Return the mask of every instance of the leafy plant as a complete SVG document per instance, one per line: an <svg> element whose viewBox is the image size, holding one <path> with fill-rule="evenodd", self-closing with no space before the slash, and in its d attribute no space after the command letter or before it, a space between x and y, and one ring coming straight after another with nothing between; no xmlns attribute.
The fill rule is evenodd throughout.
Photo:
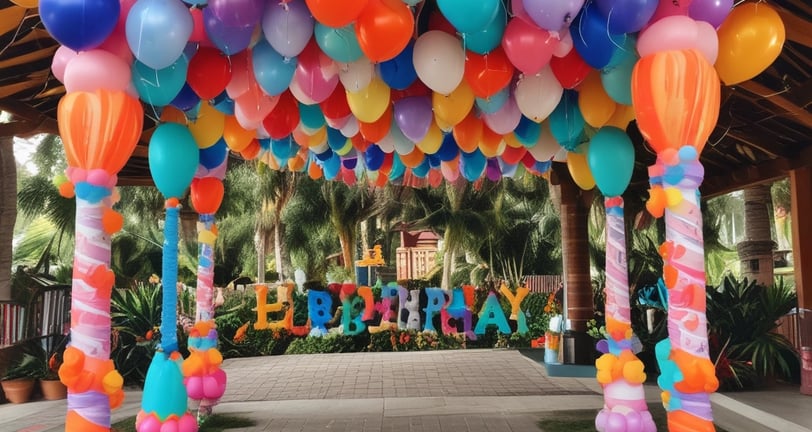
<svg viewBox="0 0 812 432"><path fill-rule="evenodd" d="M111 352L111 356L117 368L128 383L142 385L155 350L158 339L158 327L160 323L162 296L160 286L156 284L145 284L139 283L134 288L113 290L111 297L111 313L113 337Z"/></svg>
<svg viewBox="0 0 812 432"><path fill-rule="evenodd" d="M24 378L37 379L42 377L44 369L47 369L47 363L46 363L36 356L29 353L24 353L20 360L9 368L1 380L26 379Z"/></svg>
<svg viewBox="0 0 812 432"><path fill-rule="evenodd" d="M290 344L284 354L303 354L326 353L360 352L370 344L369 335L366 331L360 334L355 336L342 335L337 333L330 333L323 337L314 337L310 336L303 338L294 339Z"/></svg>

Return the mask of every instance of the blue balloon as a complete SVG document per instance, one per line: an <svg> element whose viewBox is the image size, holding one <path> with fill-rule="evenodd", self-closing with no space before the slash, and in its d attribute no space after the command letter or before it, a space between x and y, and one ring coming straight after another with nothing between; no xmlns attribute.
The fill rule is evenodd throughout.
<svg viewBox="0 0 812 432"><path fill-rule="evenodd" d="M461 152L460 170L464 178L470 181L474 181L482 176L485 170L487 163L487 158L481 153L479 149L475 149L472 153Z"/></svg>
<svg viewBox="0 0 812 432"><path fill-rule="evenodd" d="M198 101L198 103L193 106L189 109L183 112L186 114L186 118L190 121L197 121L202 103L202 101Z"/></svg>
<svg viewBox="0 0 812 432"><path fill-rule="evenodd" d="M323 153L329 153L330 156L325 159L321 159L323 162L322 168L326 179L331 180L335 179L339 173L341 168L341 157L329 150Z"/></svg>
<svg viewBox="0 0 812 432"><path fill-rule="evenodd" d="M189 83L184 83L180 91L170 103L173 106L177 108L182 111L186 111L190 110L196 106L201 100L200 98L188 84Z"/></svg>
<svg viewBox="0 0 812 432"><path fill-rule="evenodd" d="M414 42L410 42L395 58L382 62L378 66L378 72L384 82L391 88L398 90L404 90L414 83L417 78L417 74L413 62L413 54Z"/></svg>
<svg viewBox="0 0 812 432"><path fill-rule="evenodd" d="M138 0L129 11L126 22L126 39L136 59L154 69L163 69L173 64L182 55L192 33L194 25L193 18L187 7L179 0Z"/></svg>
<svg viewBox="0 0 812 432"><path fill-rule="evenodd" d="M514 134L520 143L528 147L533 147L537 142L541 134L541 124L533 121L524 116L521 116L520 121L514 131Z"/></svg>
<svg viewBox="0 0 812 432"><path fill-rule="evenodd" d="M113 31L118 21L120 10L120 4L118 0L85 0L81 1L65 0L40 0L39 5L39 14L46 29L55 40L75 51L83 51L95 48L102 44Z"/></svg>
<svg viewBox="0 0 812 432"><path fill-rule="evenodd" d="M163 123L156 128L150 140L148 157L150 172L157 188L167 198L181 198L192 180L199 164L199 149L191 133L185 126L174 123Z"/></svg>
<svg viewBox="0 0 812 432"><path fill-rule="evenodd" d="M364 153L364 162L368 170L373 171L377 171L381 167L383 163L385 158L385 153L375 144L371 144Z"/></svg>
<svg viewBox="0 0 812 432"><path fill-rule="evenodd" d="M334 150L337 151L341 149L345 146L347 139L341 132L340 130L327 126L327 142L329 147Z"/></svg>
<svg viewBox="0 0 812 432"><path fill-rule="evenodd" d="M614 34L633 33L642 29L650 20L653 16L657 8L659 0L596 0L597 7L607 19L607 28L609 32Z"/></svg>
<svg viewBox="0 0 812 432"><path fill-rule="evenodd" d="M179 93L185 85L188 63L182 55L175 63L163 69L153 69L147 65L137 60L134 63L132 70L132 81L140 99L149 104L155 106L164 106L169 104Z"/></svg>
<svg viewBox="0 0 812 432"><path fill-rule="evenodd" d="M500 45L504 34L507 22L507 14L506 9L503 3L499 2L497 14L494 18L483 30L473 33L463 33L463 43L465 48L475 53L483 55L488 53Z"/></svg>
<svg viewBox="0 0 812 432"><path fill-rule="evenodd" d="M310 105L299 103L300 120L305 127L312 129L317 129L325 125L325 119L320 107L318 104Z"/></svg>
<svg viewBox="0 0 812 432"><path fill-rule="evenodd" d="M559 143L563 147L570 151L574 151L581 143L584 132L585 121L578 106L578 92L571 90L566 90L559 103L549 117L549 124L553 136Z"/></svg>
<svg viewBox="0 0 812 432"><path fill-rule="evenodd" d="M200 165L208 169L212 169L217 167L226 159L228 152L228 148L224 139L220 138L214 145L200 150L199 161Z"/></svg>
<svg viewBox="0 0 812 432"><path fill-rule="evenodd" d="M637 53L635 46L636 40L632 37L628 37L627 42L624 46L616 50L609 65L601 70L601 80L604 88L608 96L616 102L625 105L632 105L631 86L632 72L638 60Z"/></svg>
<svg viewBox="0 0 812 432"><path fill-rule="evenodd" d="M344 168L351 170L355 169L357 165L358 160L355 156L350 158L342 157L342 164Z"/></svg>
<svg viewBox="0 0 812 432"><path fill-rule="evenodd" d="M428 159L424 159L421 164L411 170L414 175L419 178L423 178L427 177L429 172L431 168L430 163Z"/></svg>
<svg viewBox="0 0 812 432"><path fill-rule="evenodd" d="M431 169L432 168L438 168L441 166L441 162L442 162L436 154L432 155L425 155L425 161L427 161Z"/></svg>
<svg viewBox="0 0 812 432"><path fill-rule="evenodd" d="M254 26L230 26L222 22L214 13L211 7L207 7L203 9L204 29L211 42L226 55L233 55L246 49L250 44L254 29Z"/></svg>
<svg viewBox="0 0 812 432"><path fill-rule="evenodd" d="M623 46L626 36L625 34L610 34L607 28L607 20L598 9L594 2L589 2L580 12L571 26L572 32L573 46L587 64L596 69L601 69L609 64L615 50L619 47Z"/></svg>
<svg viewBox="0 0 812 432"><path fill-rule="evenodd" d="M493 114L501 109L510 97L510 86L507 86L495 94L486 99L476 97L475 103L482 113L489 114Z"/></svg>
<svg viewBox="0 0 812 432"><path fill-rule="evenodd" d="M286 91L290 85L297 67L297 58L287 59L274 50L264 38L253 47L252 56L254 74L257 82L263 91L267 94L272 96L279 95Z"/></svg>
<svg viewBox="0 0 812 432"><path fill-rule="evenodd" d="M335 154L332 149L328 147L327 149L320 153L315 154L315 158L320 161L323 162L333 157Z"/></svg>
<svg viewBox="0 0 812 432"><path fill-rule="evenodd" d="M326 55L337 62L348 63L354 62L363 56L363 53L358 42L353 24L340 28L332 28L316 22L314 29L314 36L317 44Z"/></svg>
<svg viewBox="0 0 812 432"><path fill-rule="evenodd" d="M475 33L484 30L488 25L498 14L501 0L479 0L475 1L465 0L437 0L437 4L441 12L454 27L462 33Z"/></svg>
<svg viewBox="0 0 812 432"><path fill-rule="evenodd" d="M272 139L270 145L272 154L278 159L288 159L294 156L298 153L300 146L295 142L291 136L278 140Z"/></svg>
<svg viewBox="0 0 812 432"><path fill-rule="evenodd" d="M443 140L439 149L433 156L435 156L441 161L447 162L452 160L456 158L460 151L457 143L454 138L452 133L448 133L444 135Z"/></svg>
<svg viewBox="0 0 812 432"><path fill-rule="evenodd" d="M607 197L621 196L628 186L634 169L635 153L632 141L623 130L613 127L602 127L591 139L587 156L587 161L597 186L603 195Z"/></svg>
<svg viewBox="0 0 812 432"><path fill-rule="evenodd" d="M223 91L220 95L216 96L212 101L212 106L219 111L227 115L234 115L234 107L235 105L234 100L229 97L226 91Z"/></svg>

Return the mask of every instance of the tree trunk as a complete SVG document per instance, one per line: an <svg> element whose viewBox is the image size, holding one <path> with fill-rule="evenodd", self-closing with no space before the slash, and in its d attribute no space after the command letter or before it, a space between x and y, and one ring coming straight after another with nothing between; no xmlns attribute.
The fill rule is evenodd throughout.
<svg viewBox="0 0 812 432"><path fill-rule="evenodd" d="M342 251L342 257L344 261L344 267L354 280L355 271L354 248L355 244L353 240L355 237L355 233L353 229L346 228L339 232L339 238Z"/></svg>
<svg viewBox="0 0 812 432"><path fill-rule="evenodd" d="M265 264L266 254L267 233L265 229L259 228L256 233L257 267L257 283L265 283L265 278L266 268Z"/></svg>
<svg viewBox="0 0 812 432"><path fill-rule="evenodd" d="M17 172L13 149L13 136L0 137L0 300L11 300L11 278L13 234L17 211Z"/></svg>
<svg viewBox="0 0 812 432"><path fill-rule="evenodd" d="M774 282L774 270L773 251L775 247L771 234L770 210L772 205L771 194L769 185L757 185L744 190L745 222L745 240L736 245L741 265L742 276L767 286L771 286Z"/></svg>

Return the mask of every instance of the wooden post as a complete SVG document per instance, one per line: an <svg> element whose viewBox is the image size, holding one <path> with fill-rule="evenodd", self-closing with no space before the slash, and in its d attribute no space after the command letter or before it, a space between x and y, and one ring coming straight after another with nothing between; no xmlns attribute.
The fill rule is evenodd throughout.
<svg viewBox="0 0 812 432"><path fill-rule="evenodd" d="M812 202L809 198L808 192L812 186L812 167L807 166L790 172L791 194L792 243L794 267L794 274L799 308L812 309L812 225L807 222L812 215Z"/></svg>
<svg viewBox="0 0 812 432"><path fill-rule="evenodd" d="M11 300L11 284L12 250L13 229L15 224L17 213L16 199L17 191L17 173L13 147L13 136L0 136L0 229L0 248L4 248L0 254L0 300Z"/></svg>

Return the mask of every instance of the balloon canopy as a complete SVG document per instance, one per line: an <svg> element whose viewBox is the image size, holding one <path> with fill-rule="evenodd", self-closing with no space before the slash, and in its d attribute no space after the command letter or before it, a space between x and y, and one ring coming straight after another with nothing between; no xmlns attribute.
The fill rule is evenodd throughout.
<svg viewBox="0 0 812 432"><path fill-rule="evenodd" d="M568 151L578 153L570 163L579 173L596 181L616 194L625 181L613 182L603 166L629 166L635 154L606 151L602 142L586 159L585 146L603 127L612 127L612 142L626 142L622 136L635 114L643 135L655 152L690 144L700 151L715 125L719 107L720 76L728 85L752 77L767 68L781 50L785 32L780 18L769 5L747 3L734 7L731 1L684 2L691 7L662 0L485 0L474 2L458 0L288 0L280 2L213 0L202 11L196 1L164 0L42 0L39 7L46 29L64 45L54 56L53 71L71 94L104 89L140 98L147 112L164 113L160 119L188 129L202 151L198 160L207 171L220 166L223 151L239 152L244 158L258 158L276 169L296 170L350 181L367 172L370 178L396 180L410 173L419 178L478 179L542 173L556 154L562 162ZM176 174L170 165L154 168L164 188L176 194L187 178ZM159 149L166 161L194 156L190 146L167 145ZM59 114L82 121L81 107L61 110ZM114 74L94 74L93 70L120 71ZM69 157L74 164L78 157L71 150ZM175 129L172 136L186 135Z"/></svg>

